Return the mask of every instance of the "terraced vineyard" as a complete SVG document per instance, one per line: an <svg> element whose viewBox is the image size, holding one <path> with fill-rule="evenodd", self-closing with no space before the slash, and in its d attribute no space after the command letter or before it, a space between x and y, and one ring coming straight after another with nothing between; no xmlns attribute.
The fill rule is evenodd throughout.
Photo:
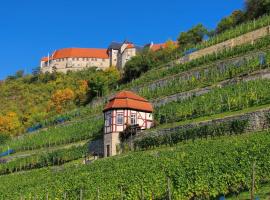
<svg viewBox="0 0 270 200"><path fill-rule="evenodd" d="M269 104L270 102L269 90L270 86L270 80L256 80L252 81L239 83L222 88L218 88L202 96L192 97L189 99L177 102L172 102L160 107L155 109L155 119L163 123L182 121L203 116L211 115L228 111L233 111L240 110L257 105Z"/></svg>
<svg viewBox="0 0 270 200"><path fill-rule="evenodd" d="M126 88L139 88L150 83L151 82L156 82L160 79L169 76L173 75L201 66L201 67L205 66L206 67L211 64L219 63L225 60L230 59L253 52L254 53L258 52L260 49L264 49L268 47L270 44L270 37L268 36L258 40L253 44L246 44L238 46L235 47L231 49L227 49L215 54L211 54L197 59L184 64L173 65L170 67L162 67L164 68L150 70L141 76L130 83L126 85L124 85L119 89Z"/></svg>
<svg viewBox="0 0 270 200"><path fill-rule="evenodd" d="M5 144L0 147L1 152L10 149L15 151L16 156L9 155L3 158L9 162L0 165L0 199L151 199L165 199L171 194L173 199L213 199L223 195L231 195L250 189L251 175L251 166L256 162L256 184L270 181L270 166L269 162L270 150L270 139L268 131L243 134L248 123L247 120L236 120L211 126L207 125L166 134L160 137L144 137L140 140L135 141L135 146L139 151L131 152L111 158L102 159L95 161L89 165L75 164L63 164L81 158L87 154L86 149L88 142L101 137L103 130L102 103L71 111L62 115L53 117L30 128L30 132ZM161 106L155 108L154 117L157 122L155 128L172 127L177 123L189 123L193 120L200 124L206 118L230 112L244 112L248 109L256 110L263 106L270 106L270 80L250 77L258 72L263 73L269 70L270 58L270 35L258 40L253 44L246 44L205 56L184 64L170 64L152 69L130 83L121 85L113 92L123 89L132 89L153 102L165 97L210 86L212 91L197 96L192 95L185 99L176 101L168 102ZM207 42L197 45L198 50L262 27L269 24L269 16L264 16L256 21L246 23L213 38ZM74 145L79 141L85 141L86 145ZM227 80L232 82L227 85L220 84ZM23 156L17 156L25 152L32 152ZM248 82L239 77L249 77ZM109 96L105 96L102 100L107 100Z"/></svg>
<svg viewBox="0 0 270 200"><path fill-rule="evenodd" d="M257 182L264 181L269 181L270 175L270 168L269 161L270 151L269 149L270 139L268 131L240 136L229 136L211 140L198 140L194 142L189 142L185 144L181 143L174 147L165 147L145 152L135 152L124 155L97 161L91 165L77 166L70 166L59 168L48 168L17 174L2 176L0 187L1 192L0 198L5 199L18 199L21 197L43 199L47 196L53 199L66 197L72 199L78 199L82 194L84 199L96 199L98 195L100 199L106 199L121 198L121 195L125 199L139 199L143 193L144 197L149 199L153 195L157 198L165 198L167 194L167 178L169 177L169 184L171 189L172 195L175 199L189 199L196 198L205 199L217 197L221 195L225 195L232 192L236 193L250 188L252 164L256 161L256 178Z"/></svg>
<svg viewBox="0 0 270 200"><path fill-rule="evenodd" d="M81 140L92 139L99 136L102 130L103 122L102 118L88 118L90 119L83 120L77 123L72 124L68 125L64 125L55 127L56 128L52 127L47 130L43 130L39 132L25 135L21 138L15 139L9 142L3 147L2 146L2 151L7 149L8 147L16 151L29 150L36 149L44 147L51 147L59 145L67 144L79 141Z"/></svg>
<svg viewBox="0 0 270 200"><path fill-rule="evenodd" d="M0 175L22 171L29 170L37 168L42 168L47 166L60 165L64 164L64 163L79 159L84 157L87 153L87 149L86 145L82 145L84 146L73 146L69 148L65 148L53 151L47 151L40 153L32 154L32 155L19 158L10 161L6 163L0 165Z"/></svg>

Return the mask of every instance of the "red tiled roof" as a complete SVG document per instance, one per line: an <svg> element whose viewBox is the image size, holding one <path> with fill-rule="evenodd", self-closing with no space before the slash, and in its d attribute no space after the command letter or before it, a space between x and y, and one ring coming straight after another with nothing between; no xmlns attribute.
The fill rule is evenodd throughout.
<svg viewBox="0 0 270 200"><path fill-rule="evenodd" d="M154 44L150 46L150 49L154 51L158 51L159 50L167 47L167 44L166 43L163 43L159 44ZM175 46L176 45L177 46L178 45L177 42L173 42Z"/></svg>
<svg viewBox="0 0 270 200"><path fill-rule="evenodd" d="M113 109L127 108L137 110L149 112L153 112L153 108L151 104L147 100L132 92L128 91L124 91L120 92L109 101L105 107L103 111L105 111Z"/></svg>
<svg viewBox="0 0 270 200"><path fill-rule="evenodd" d="M126 48L128 49L133 48L134 48L134 44L130 43L129 43Z"/></svg>
<svg viewBox="0 0 270 200"><path fill-rule="evenodd" d="M48 57L44 57L40 60L46 62L48 61Z"/></svg>
<svg viewBox="0 0 270 200"><path fill-rule="evenodd" d="M103 59L108 58L107 49L86 48L85 48L64 48L66 49L62 49L55 51L55 53L53 55L53 59L65 58L69 57L68 58L72 57L71 58L75 57L76 59L77 57L84 58L105 58Z"/></svg>
<svg viewBox="0 0 270 200"><path fill-rule="evenodd" d="M109 57L107 53L107 49L88 48L63 48L65 49L56 50L50 58L50 60L56 59L67 58L97 58L108 59ZM42 57L42 61L48 61L48 58L44 57L43 59Z"/></svg>

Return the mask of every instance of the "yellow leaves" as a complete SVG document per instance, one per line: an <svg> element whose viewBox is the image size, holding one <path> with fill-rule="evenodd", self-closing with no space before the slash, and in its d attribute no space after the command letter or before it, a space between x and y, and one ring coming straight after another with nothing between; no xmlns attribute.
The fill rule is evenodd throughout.
<svg viewBox="0 0 270 200"><path fill-rule="evenodd" d="M17 130L20 126L21 125L18 117L16 113L14 112L8 112L6 115L0 116L0 132L10 132L8 133L14 134L15 130Z"/></svg>
<svg viewBox="0 0 270 200"><path fill-rule="evenodd" d="M87 94L89 90L88 82L85 80L79 80L78 82L78 86L79 85L77 90L76 91L76 102L81 105L85 103L87 98Z"/></svg>
<svg viewBox="0 0 270 200"><path fill-rule="evenodd" d="M165 48L169 49L167 50L172 50L176 49L177 45L175 44L176 43L171 40L167 40L165 44Z"/></svg>
<svg viewBox="0 0 270 200"><path fill-rule="evenodd" d="M65 88L67 89L60 90L56 90L53 94L50 101L49 100L48 106L48 110L50 110L54 107L57 113L61 113L66 106L70 103L71 103L75 96L74 91L69 88Z"/></svg>
<svg viewBox="0 0 270 200"><path fill-rule="evenodd" d="M115 80L119 80L121 77L121 75L119 71L115 66L112 66L104 70L105 74L109 77L107 78L113 78Z"/></svg>

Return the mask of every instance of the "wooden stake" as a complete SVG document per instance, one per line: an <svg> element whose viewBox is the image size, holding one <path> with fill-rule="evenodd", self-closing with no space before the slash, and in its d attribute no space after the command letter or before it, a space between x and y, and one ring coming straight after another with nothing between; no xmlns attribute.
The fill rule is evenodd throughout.
<svg viewBox="0 0 270 200"><path fill-rule="evenodd" d="M170 180L168 176L167 179L167 188L168 196L168 200L172 200L171 195L170 182Z"/></svg>
<svg viewBox="0 0 270 200"><path fill-rule="evenodd" d="M143 185L141 185L141 198L139 199L144 200Z"/></svg>
<svg viewBox="0 0 270 200"><path fill-rule="evenodd" d="M80 193L80 200L83 200L83 190L81 188Z"/></svg>
<svg viewBox="0 0 270 200"><path fill-rule="evenodd" d="M255 186L255 163L254 161L252 168L252 176L251 191L251 200L254 200Z"/></svg>
<svg viewBox="0 0 270 200"><path fill-rule="evenodd" d="M121 199L122 200L123 200L123 195L122 186L120 186Z"/></svg>
<svg viewBox="0 0 270 200"><path fill-rule="evenodd" d="M99 188L98 186L97 193L97 200L99 200Z"/></svg>

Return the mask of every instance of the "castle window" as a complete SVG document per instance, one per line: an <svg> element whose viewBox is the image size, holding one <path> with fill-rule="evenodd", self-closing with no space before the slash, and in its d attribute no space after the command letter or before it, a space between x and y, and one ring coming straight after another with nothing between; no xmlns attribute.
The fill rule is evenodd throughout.
<svg viewBox="0 0 270 200"><path fill-rule="evenodd" d="M123 125L123 114L117 114L117 124L119 125Z"/></svg>
<svg viewBox="0 0 270 200"><path fill-rule="evenodd" d="M137 123L136 120L136 114L134 113L132 114L131 115L131 125L135 125Z"/></svg>

